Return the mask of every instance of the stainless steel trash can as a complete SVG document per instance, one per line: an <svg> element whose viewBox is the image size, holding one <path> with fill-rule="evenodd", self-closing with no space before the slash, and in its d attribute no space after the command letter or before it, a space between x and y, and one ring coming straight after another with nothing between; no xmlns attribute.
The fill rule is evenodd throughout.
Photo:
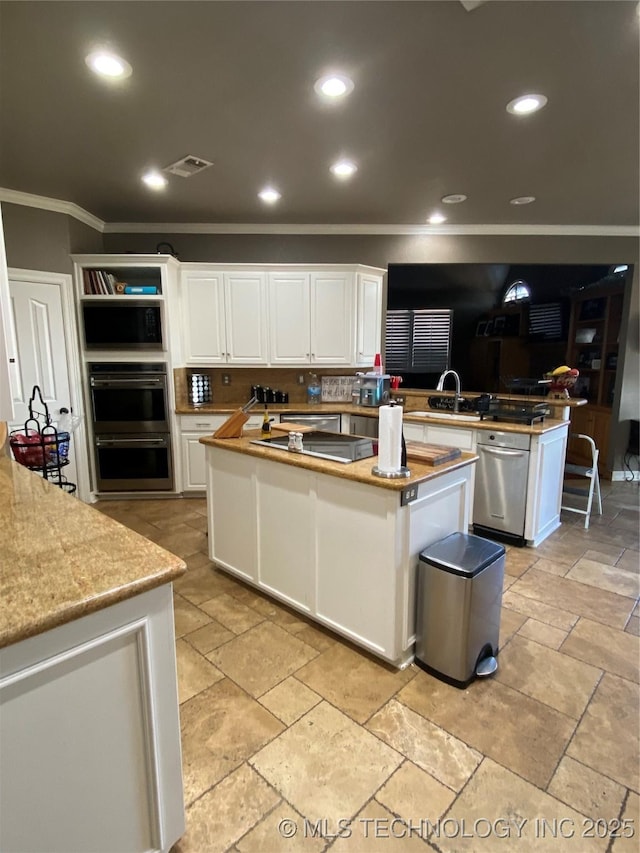
<svg viewBox="0 0 640 853"><path fill-rule="evenodd" d="M458 687L466 687L474 677L492 674L497 668L497 661L505 555L504 546L472 534L454 533L440 540L422 551L418 563L416 642L415 663L426 671Z"/></svg>

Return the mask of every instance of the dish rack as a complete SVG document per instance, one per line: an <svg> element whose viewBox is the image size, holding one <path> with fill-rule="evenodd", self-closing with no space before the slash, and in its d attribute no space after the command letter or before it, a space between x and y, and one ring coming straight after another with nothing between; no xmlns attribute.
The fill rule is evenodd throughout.
<svg viewBox="0 0 640 853"><path fill-rule="evenodd" d="M36 384L33 388L29 403L29 416L25 422L23 430L15 430L10 433L9 442L15 461L31 470L40 472L45 479L60 487L69 494L76 492L76 484L69 482L61 470L69 464L69 450L71 437L68 431L59 430L53 425L47 404L43 400L40 388ZM42 409L37 409L36 405Z"/></svg>

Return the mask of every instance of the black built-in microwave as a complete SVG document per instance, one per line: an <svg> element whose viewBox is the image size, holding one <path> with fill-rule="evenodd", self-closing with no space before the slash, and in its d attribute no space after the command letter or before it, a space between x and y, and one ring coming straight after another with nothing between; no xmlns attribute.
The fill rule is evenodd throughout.
<svg viewBox="0 0 640 853"><path fill-rule="evenodd" d="M83 324L85 349L123 349L131 350L140 349L163 350L161 303L150 301L130 299L112 300L92 301L83 302Z"/></svg>

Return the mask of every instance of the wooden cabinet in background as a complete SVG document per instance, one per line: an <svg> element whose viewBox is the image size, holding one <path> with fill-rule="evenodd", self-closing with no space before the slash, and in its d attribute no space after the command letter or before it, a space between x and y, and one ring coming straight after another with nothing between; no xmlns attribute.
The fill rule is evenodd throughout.
<svg viewBox="0 0 640 853"><path fill-rule="evenodd" d="M472 381L469 386L476 390L489 393L505 393L509 387L510 380L517 377L525 377L529 375L530 355L526 340L520 337L476 337L471 342L471 351L473 372Z"/></svg>
<svg viewBox="0 0 640 853"><path fill-rule="evenodd" d="M624 287L611 287L589 288L572 302L567 359L567 364L578 369L580 376L571 396L586 398L590 402L585 406L571 409L571 432L586 434L593 438L599 450L599 470L601 475L610 476L610 469L608 464L611 411L615 396L619 341L624 297ZM590 459L581 455L581 449L570 444L567 457L571 463L585 465L590 463Z"/></svg>

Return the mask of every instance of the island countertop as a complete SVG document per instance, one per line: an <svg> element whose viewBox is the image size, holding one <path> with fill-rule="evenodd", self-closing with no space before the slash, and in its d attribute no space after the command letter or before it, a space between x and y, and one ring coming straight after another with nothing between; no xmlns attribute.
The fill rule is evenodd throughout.
<svg viewBox="0 0 640 853"><path fill-rule="evenodd" d="M0 647L8 646L170 582L184 573L186 566L181 559L47 482L42 477L7 458L0 456L0 568L2 591L0 599Z"/></svg>
<svg viewBox="0 0 640 853"><path fill-rule="evenodd" d="M372 474L371 469L377 462L376 456L347 463L342 463L280 449L275 449L251 443L262 436L258 429L244 432L243 437L228 439L217 439L211 436L202 436L199 443L237 453L250 455L289 465L303 468L384 489L400 492L407 487L434 479L442 474L470 464L478 459L475 453L463 452L457 459L436 466L423 464L413 460L409 460L410 477L389 479Z"/></svg>

